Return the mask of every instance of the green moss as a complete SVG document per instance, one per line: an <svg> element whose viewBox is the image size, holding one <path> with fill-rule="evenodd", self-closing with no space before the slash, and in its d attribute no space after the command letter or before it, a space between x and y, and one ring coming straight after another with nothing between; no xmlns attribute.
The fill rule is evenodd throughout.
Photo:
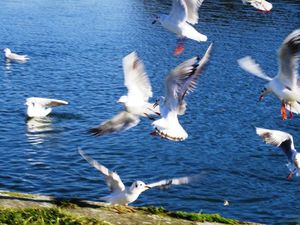
<svg viewBox="0 0 300 225"><path fill-rule="evenodd" d="M232 219L228 219L223 217L218 214L209 214L195 213L191 213L178 211L174 212L168 211L165 209L161 207L157 208L158 207L141 207L140 209L144 211L149 213L163 216L167 216L175 218L188 220L192 221L203 222L215 222L227 224L241 224L241 223L237 221Z"/></svg>
<svg viewBox="0 0 300 225"><path fill-rule="evenodd" d="M26 225L66 225L106 225L110 223L108 223L94 219L91 219L83 217L76 217L67 213L61 209L57 208L37 208L15 209L0 209L0 225L4 224L19 225L21 224Z"/></svg>

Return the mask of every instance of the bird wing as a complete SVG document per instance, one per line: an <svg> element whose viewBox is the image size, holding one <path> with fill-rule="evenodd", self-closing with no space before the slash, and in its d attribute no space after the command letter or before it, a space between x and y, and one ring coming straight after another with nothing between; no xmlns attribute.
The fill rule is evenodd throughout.
<svg viewBox="0 0 300 225"><path fill-rule="evenodd" d="M126 111L121 111L116 115L112 118L101 123L98 127L92 128L88 131L94 135L99 136L112 133L124 131L133 127L137 125L140 121L139 117Z"/></svg>
<svg viewBox="0 0 300 225"><path fill-rule="evenodd" d="M167 188L172 185L177 185L188 184L196 181L199 180L200 176L201 175L195 175L193 176L188 176L177 178L166 179L156 182L148 184L147 185L148 187L153 188L157 187L162 188Z"/></svg>
<svg viewBox="0 0 300 225"><path fill-rule="evenodd" d="M142 61L137 56L136 52L132 52L123 58L123 62L124 78L125 82L124 83L128 90L128 96L129 98L133 97L137 99L141 99L143 101L148 101L149 97L152 97L152 90L151 86L150 81L144 69L144 65Z"/></svg>
<svg viewBox="0 0 300 225"><path fill-rule="evenodd" d="M276 130L272 130L261 128L256 128L256 132L259 136L263 138L264 141L268 144L275 145L273 146L280 147L287 156L290 162L291 160L292 162L292 158L295 151L296 151L294 147L293 138L291 135L285 132L280 131Z"/></svg>
<svg viewBox="0 0 300 225"><path fill-rule="evenodd" d="M97 162L97 161L86 155L84 151L79 148L78 150L80 154L88 163L99 171L104 175L105 179L105 181L111 193L112 192L121 192L125 190L125 186L122 181L118 174L109 170L104 166Z"/></svg>
<svg viewBox="0 0 300 225"><path fill-rule="evenodd" d="M198 23L198 18L199 20L198 14L198 10L199 8L202 4L204 0L185 0L185 1L187 8L187 22L188 22L193 25Z"/></svg>
<svg viewBox="0 0 300 225"><path fill-rule="evenodd" d="M172 0L172 8L169 14L170 20L176 22L174 23L178 23L185 22L187 19L188 12L187 10L187 6L185 0Z"/></svg>
<svg viewBox="0 0 300 225"><path fill-rule="evenodd" d="M246 56L238 60L238 63L241 68L250 73L260 78L271 82L272 78L266 75L261 68L259 64L257 64L250 56Z"/></svg>
<svg viewBox="0 0 300 225"><path fill-rule="evenodd" d="M171 110L177 110L179 105L181 105L185 96L190 92L191 92L196 88L197 80L204 68L207 63L211 53L212 47L211 43L204 55L200 61L200 57L194 57L182 63L172 70L168 76L167 76L165 84L166 88L166 102Z"/></svg>
<svg viewBox="0 0 300 225"><path fill-rule="evenodd" d="M279 50L279 66L280 64L279 79L286 85L287 85L292 88L296 86L297 85L298 75L298 62L299 58L300 40L300 29L297 29L287 36L287 37L283 42Z"/></svg>
<svg viewBox="0 0 300 225"><path fill-rule="evenodd" d="M27 102L34 102L34 103L39 105L43 107L52 107L57 106L70 104L66 101L54 99L42 98L35 97L31 97L26 99Z"/></svg>

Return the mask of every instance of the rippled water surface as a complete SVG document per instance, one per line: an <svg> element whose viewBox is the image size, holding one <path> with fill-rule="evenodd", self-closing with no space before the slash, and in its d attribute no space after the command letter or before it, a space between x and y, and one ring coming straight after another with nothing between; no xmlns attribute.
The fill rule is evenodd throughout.
<svg viewBox="0 0 300 225"><path fill-rule="evenodd" d="M158 24L152 25L153 15L170 9L170 1L156 0L82 0L51 0L1 1L0 14L0 49L8 47L20 53L28 54L32 60L25 64L9 63L2 59L0 66L0 154L0 189L4 190L46 194L62 197L73 197L95 200L108 193L102 177L79 156L77 146L82 147L87 153L111 169L117 171L127 185L137 178L149 182L165 178L203 173L203 178L193 185L179 186L163 191L156 189L145 192L133 205L150 205L163 206L171 210L182 210L220 214L227 217L271 224L300 223L300 178L295 177L290 183L285 178L289 170L285 167L286 159L280 150L262 143L255 133L255 126L284 130L294 135L296 146L300 146L300 117L283 122L279 114L280 102L270 95L261 104L256 100L265 82L239 69L236 60L246 55L252 55L271 77L277 74L277 50L285 37L300 25L300 1L273 0L273 12L266 14L259 13L249 6L242 5L241 1L222 1L205 0L199 12L201 22L195 27L210 38L208 43L198 43L188 40L183 54L178 57L171 56L176 43L175 36L167 32ZM122 57L135 49L143 60L153 86L155 96L163 95L163 80L169 70L190 57L203 54L210 42L214 43L213 52L209 65L200 79L196 91L187 97L188 107L186 115L180 117L180 121L189 134L189 138L183 142L177 143L149 136L152 129L148 120L144 118L138 126L126 132L97 138L87 134L86 130L109 118L122 108L115 101L126 92L123 82ZM52 114L45 119L26 121L24 99L32 96L57 98L69 101L71 105L55 108ZM223 207L224 198L230 202L229 206Z"/></svg>

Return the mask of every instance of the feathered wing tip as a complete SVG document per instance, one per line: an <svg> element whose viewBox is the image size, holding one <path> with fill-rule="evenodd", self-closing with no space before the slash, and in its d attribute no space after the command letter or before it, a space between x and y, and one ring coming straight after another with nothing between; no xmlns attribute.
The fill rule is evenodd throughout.
<svg viewBox="0 0 300 225"><path fill-rule="evenodd" d="M291 52L291 54L297 54L299 52L300 48L300 29L296 29L286 37L286 38L283 42L282 48L285 48L285 46L289 48Z"/></svg>

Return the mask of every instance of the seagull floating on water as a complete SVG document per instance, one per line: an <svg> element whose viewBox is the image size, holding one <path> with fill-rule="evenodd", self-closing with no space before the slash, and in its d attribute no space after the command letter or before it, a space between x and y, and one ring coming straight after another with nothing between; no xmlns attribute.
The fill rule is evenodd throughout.
<svg viewBox="0 0 300 225"><path fill-rule="evenodd" d="M176 141L181 141L185 140L188 136L187 132L183 128L179 123L177 115L181 113L182 115L182 108L186 109L185 108L185 104L184 97L191 92L196 88L197 80L204 68L207 63L211 53L212 47L211 43L202 59L199 57L194 57L186 61L179 65L174 69L170 72L165 81L165 86L166 90L165 97L160 97L160 98L155 105L159 105L160 107L161 119L157 120L152 123L155 129L156 130L150 134L154 135L159 135L163 138Z"/></svg>
<svg viewBox="0 0 300 225"><path fill-rule="evenodd" d="M271 144L281 148L286 155L288 159L288 163L287 166L290 171L290 172L286 178L290 180L295 173L298 177L300 174L300 153L296 150L294 146L293 137L288 133L276 130L272 130L261 128L256 128L256 132L267 144Z"/></svg>
<svg viewBox="0 0 300 225"><path fill-rule="evenodd" d="M260 67L250 56L247 56L238 60L239 66L248 72L261 78L268 81L261 93L260 100L262 100L267 94L272 93L281 101L282 105L280 110L283 120L287 119L286 109L290 110L290 118L293 118L293 113L300 114L300 80L298 74L298 62L299 58L300 38L300 29L297 29L287 36L287 37L283 42L279 50L279 68L278 75L273 78L270 77L265 74Z"/></svg>
<svg viewBox="0 0 300 225"><path fill-rule="evenodd" d="M51 107L63 105L67 105L69 103L66 101L54 99L45 98L33 97L29 97L31 98L27 98L26 101L25 105L27 105L27 113L28 117L46 117L52 110L52 108Z"/></svg>
<svg viewBox="0 0 300 225"><path fill-rule="evenodd" d="M9 48L6 48L3 50L5 54L5 58L10 60L24 62L30 59L29 58L27 55L21 55L14 53L13 54Z"/></svg>
<svg viewBox="0 0 300 225"><path fill-rule="evenodd" d="M272 7L273 7L271 3L265 0L242 0L243 4L249 4L255 8L261 11L267 12L271 11Z"/></svg>
<svg viewBox="0 0 300 225"><path fill-rule="evenodd" d="M179 37L178 42L174 54L178 55L183 52L184 48L184 38L188 38L199 42L203 41L203 42L207 41L207 36L200 33L192 26L198 23L198 10L204 0L172 0L172 8L169 15L163 14L156 16L155 20L151 23L153 24L157 21L159 21L163 27L171 32L175 33Z"/></svg>
<svg viewBox="0 0 300 225"><path fill-rule="evenodd" d="M172 185L178 185L187 184L195 181L199 179L200 175L182 177L178 178L167 179L152 183L146 184L142 181L134 181L130 187L125 187L119 175L115 172L110 171L110 170L93 159L85 154L84 150L79 149L79 153L85 160L89 162L89 164L95 168L103 174L105 178L105 181L111 193L111 194L101 198L100 199L105 201L111 204L127 205L133 202L138 198L141 193L151 188L159 187L160 188L166 188Z"/></svg>
<svg viewBox="0 0 300 225"><path fill-rule="evenodd" d="M152 95L152 88L149 80L144 68L143 62L140 60L134 51L123 58L124 83L128 90L128 94L120 97L118 103L124 104L124 111L120 112L111 119L105 121L97 127L90 129L90 133L98 136L111 133L123 131L131 128L137 125L140 121L140 116L145 116L152 119L154 119L149 116L152 115L159 114L159 109L153 109L153 103L149 103L148 100Z"/></svg>

